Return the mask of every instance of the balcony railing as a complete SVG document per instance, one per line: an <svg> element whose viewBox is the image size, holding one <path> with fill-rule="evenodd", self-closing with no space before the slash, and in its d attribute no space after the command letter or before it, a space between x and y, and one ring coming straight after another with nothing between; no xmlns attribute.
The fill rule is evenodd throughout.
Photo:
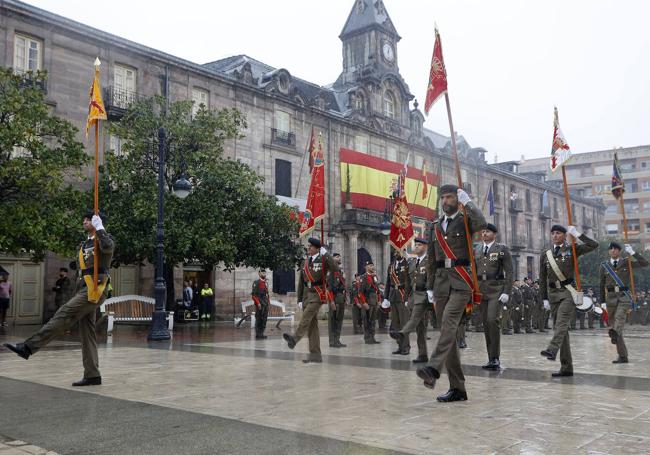
<svg viewBox="0 0 650 455"><path fill-rule="evenodd" d="M280 145L282 146L295 148L296 144L296 139L294 133L284 131L276 129L277 128L272 128L271 143L275 145Z"/></svg>
<svg viewBox="0 0 650 455"><path fill-rule="evenodd" d="M40 88L44 94L47 94L47 81L42 79L36 79L35 74L31 72L24 72L19 74L23 77L19 85L22 88L33 87Z"/></svg>
<svg viewBox="0 0 650 455"><path fill-rule="evenodd" d="M523 212L524 208L523 200L519 199L511 199L509 202L509 210L512 212Z"/></svg>
<svg viewBox="0 0 650 455"><path fill-rule="evenodd" d="M107 86L104 91L104 102L109 120L119 119L134 102L138 101L141 97L137 92L114 87L115 86Z"/></svg>
<svg viewBox="0 0 650 455"><path fill-rule="evenodd" d="M341 220L342 224L353 224L371 227L379 229L384 221L385 219L384 213L361 209L347 209L342 212L342 216Z"/></svg>
<svg viewBox="0 0 650 455"><path fill-rule="evenodd" d="M511 249L514 250L519 250L527 248L528 244L528 242L525 236L521 234L515 233L514 232L511 236Z"/></svg>
<svg viewBox="0 0 650 455"><path fill-rule="evenodd" d="M550 219L551 217L551 211L550 207L544 207L544 208L540 210L539 215L540 218L545 219Z"/></svg>

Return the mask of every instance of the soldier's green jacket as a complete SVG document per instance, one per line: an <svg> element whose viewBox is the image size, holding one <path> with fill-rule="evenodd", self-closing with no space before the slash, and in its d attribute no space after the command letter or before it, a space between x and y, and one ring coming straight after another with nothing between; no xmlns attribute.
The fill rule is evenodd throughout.
<svg viewBox="0 0 650 455"><path fill-rule="evenodd" d="M410 286L409 301L414 292L424 292L428 290L428 285L429 279L428 275L430 268L430 260L431 256L427 253L420 259L420 263L418 265L418 256L409 259L409 276ZM413 302L417 304L422 302Z"/></svg>
<svg viewBox="0 0 650 455"><path fill-rule="evenodd" d="M484 244L480 243L475 249L475 259L480 291L484 295L496 295L497 297L503 294L510 295L512 291L513 279L513 267L511 255L507 246L499 243L495 241L489 248L486 257L484 250Z"/></svg>
<svg viewBox="0 0 650 455"><path fill-rule="evenodd" d="M409 261L405 258L400 258L398 261L394 261L389 264L386 281L386 286L384 292L384 297L392 302L402 300L402 295L399 290L402 289L405 301L410 293L411 288L409 276ZM393 272L397 277L398 283L394 282Z"/></svg>
<svg viewBox="0 0 650 455"><path fill-rule="evenodd" d="M112 258L115 247L115 242L111 235L102 229L96 232L98 243L99 254L98 269L98 283L103 283L108 279L108 275L111 265ZM86 269L82 270L80 262L79 264L78 252L76 257L78 273L76 283L76 292L85 288L85 282L82 276L88 274L92 275L94 267L94 239L89 237L81 243L77 252L82 249Z"/></svg>
<svg viewBox="0 0 650 455"><path fill-rule="evenodd" d="M441 223L446 218L444 214L434 222L429 238L428 255L429 259L427 277L427 290L434 290L434 294L441 295L449 295L451 290L469 291L470 289L466 283L453 268L438 267L438 263L444 263L446 257L442 248L436 238L435 229L440 229L448 244L458 260L464 261L468 264L466 268L471 275L469 264L469 257L463 211L459 206L459 210L448 224L447 230L443 232ZM469 220L469 226L471 234L481 231L486 225L486 221L482 213L472 201L465 206Z"/></svg>
<svg viewBox="0 0 650 455"><path fill-rule="evenodd" d="M311 303L321 301L315 287L318 286L322 289L324 289L325 282L323 274L323 266L325 264L326 272L333 271L339 271L339 266L328 252L324 256L319 253L308 267L310 274L314 281L313 284L307 276L304 268L309 261L309 257L307 257L301 266L297 294L298 302Z"/></svg>
<svg viewBox="0 0 650 455"><path fill-rule="evenodd" d="M551 284L560 281L551 267L547 258L546 249L540 255L540 276L539 280L540 286L540 295L543 301L548 299L549 288ZM574 279L574 269L572 248L571 245L565 242L560 248L559 254L556 258L556 262L560 270L566 279ZM598 247L599 243L583 234L578 238L584 243L576 245L576 252L578 257L594 250ZM554 253L554 246L549 249Z"/></svg>
<svg viewBox="0 0 650 455"><path fill-rule="evenodd" d="M521 287L522 297L524 305L532 307L535 303L535 297L533 289L531 287L524 283Z"/></svg>
<svg viewBox="0 0 650 455"><path fill-rule="evenodd" d="M378 300L381 296L378 286L379 286L379 281L376 274L372 274L365 272L361 277L361 292L364 296L368 305L374 305L378 304Z"/></svg>
<svg viewBox="0 0 650 455"><path fill-rule="evenodd" d="M523 296L520 288L513 286L512 291L512 299L510 299L507 306L513 310L518 311L523 311Z"/></svg>
<svg viewBox="0 0 650 455"><path fill-rule="evenodd" d="M328 272L328 289L331 290L334 295L336 304L345 303L345 300L347 291L345 279L342 270Z"/></svg>
<svg viewBox="0 0 650 455"><path fill-rule="evenodd" d="M609 258L610 265L614 270L625 286L629 288L630 284L630 277L628 263L628 257L619 257L617 267L614 267ZM600 265L600 297L604 300L606 294L605 293L606 289L618 285L616 283L609 273ZM636 252L632 257L634 259L633 264L633 269L645 267L650 264L640 253Z"/></svg>
<svg viewBox="0 0 650 455"><path fill-rule="evenodd" d="M263 280L259 279L254 281L252 288L251 296L259 298L260 304L268 305L269 301L268 284L265 280L262 286L262 281Z"/></svg>

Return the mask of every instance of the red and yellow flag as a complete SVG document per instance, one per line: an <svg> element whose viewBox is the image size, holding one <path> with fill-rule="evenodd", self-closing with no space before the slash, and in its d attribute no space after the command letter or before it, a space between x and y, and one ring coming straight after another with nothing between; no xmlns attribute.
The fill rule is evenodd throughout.
<svg viewBox="0 0 650 455"><path fill-rule="evenodd" d="M317 222L325 216L325 172L322 139L321 133L316 140L312 130L312 136L310 144L310 160L314 160L311 169L311 180L307 198L306 207L300 228L299 235L304 236L313 230Z"/></svg>
<svg viewBox="0 0 650 455"><path fill-rule="evenodd" d="M405 190L406 174L404 170L400 175L398 182L399 187L393 200L393 212L391 222L391 227L389 240L391 245L396 249L401 251L415 236L410 212Z"/></svg>
<svg viewBox="0 0 650 455"><path fill-rule="evenodd" d="M101 63L97 57L94 64L95 68L93 82L90 89L89 96L89 105L86 129L86 136L88 136L89 129L93 126L97 124L98 120L106 120L107 118L100 87L100 75L99 68Z"/></svg>
<svg viewBox="0 0 650 455"><path fill-rule="evenodd" d="M423 189L422 192L422 199L426 199L428 195L428 189L429 183L428 179L427 164L426 160L423 161L422 176Z"/></svg>
<svg viewBox="0 0 650 455"><path fill-rule="evenodd" d="M440 35L436 27L435 32L435 40L433 53L431 62L429 80L427 88L424 110L427 115L431 106L437 101L437 99L447 91L447 77L443 57Z"/></svg>

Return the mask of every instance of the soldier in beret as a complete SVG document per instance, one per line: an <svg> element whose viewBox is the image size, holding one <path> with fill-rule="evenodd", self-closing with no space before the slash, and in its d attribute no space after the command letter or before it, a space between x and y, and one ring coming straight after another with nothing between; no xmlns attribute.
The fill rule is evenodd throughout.
<svg viewBox="0 0 650 455"><path fill-rule="evenodd" d="M347 292L345 280L341 266L342 258L339 253L334 253L332 257L339 267L339 271L327 271L328 275L328 280L329 290L333 293L334 299L330 304L328 322L329 346L335 348L342 348L347 346L340 341L341 332L345 311Z"/></svg>
<svg viewBox="0 0 650 455"><path fill-rule="evenodd" d="M411 282L409 274L409 263L404 252L400 250L394 250L393 259L388 267L386 285L384 292L384 299L389 301L390 307L391 329L391 333L401 330L406 324L410 317L408 305L408 300L411 289ZM398 343L397 350L392 354L408 355L410 351L410 343L408 337L404 337L401 344Z"/></svg>
<svg viewBox="0 0 650 455"><path fill-rule="evenodd" d="M488 223L482 231L482 243L477 246L475 253L476 268L482 299L479 309L482 317L488 358L488 363L481 368L498 372L500 366L501 307L509 302L512 291L513 277L513 268L511 255L507 246L496 241L498 230L495 225Z"/></svg>
<svg viewBox="0 0 650 455"><path fill-rule="evenodd" d="M76 294L58 309L52 318L36 333L23 342L14 345L6 343L6 347L21 357L27 359L49 343L55 338L62 335L78 321L79 326L84 373L84 378L71 384L75 386L101 385L101 376L98 366L98 359L95 326L95 318L98 307L102 304L106 297L106 286L110 283L109 271L115 246L114 240L104 229L102 217L96 215L91 211L87 211L83 216L82 226L88 237L79 246L77 263L78 277L76 284ZM94 292L94 256L98 252L98 285L97 293ZM94 249L95 238L97 238L98 251Z"/></svg>
<svg viewBox="0 0 650 455"><path fill-rule="evenodd" d="M326 288L326 273L330 271L339 271L338 264L321 244L320 240L316 238L308 238L307 257L300 273L299 284L297 293L298 305L303 311L302 317L294 334L284 333L283 337L290 349L294 349L295 345L307 334L309 341L309 357L302 363L322 363L322 356L320 346L320 340L318 324L318 315L321 305L327 303L330 298L329 292Z"/></svg>
<svg viewBox="0 0 650 455"><path fill-rule="evenodd" d="M548 346L541 354L549 360L555 361L558 351L560 352L561 367L559 372L551 374L555 377L573 376L573 367L568 330L572 316L576 310L576 294L572 245L566 241L567 233L583 243L576 245L576 255L581 256L598 248L598 242L579 232L575 226L569 226L553 225L551 231L552 247L540 255L540 293L546 309L550 309L554 324L553 329L554 335Z"/></svg>
<svg viewBox="0 0 650 455"><path fill-rule="evenodd" d="M472 203L467 193L454 185L443 185L440 189L441 204L443 213L439 219L434 222L428 249L428 272L427 295L430 303L434 304L441 330L437 345L427 365L418 369L417 373L426 387L433 388L443 368L446 367L451 388L446 393L436 398L441 402L463 401L467 399L457 340L459 324L468 304L472 302L473 285L470 270L468 240L465 225L466 220L469 227L469 235L482 231L486 225L485 218L476 205ZM466 214L460 209L463 204Z"/></svg>
<svg viewBox="0 0 650 455"><path fill-rule="evenodd" d="M600 295L606 301L610 324L609 334L611 343L616 345L618 358L611 363L628 363L628 353L623 336L623 331L627 314L631 310L630 289L630 277L628 256L621 257L621 245L616 242L611 242L608 249L609 259L609 267L619 279L623 287L617 283L613 275L606 271L605 267L600 267ZM625 244L625 253L634 259L633 269L649 266L649 262L639 253L634 251L630 244Z"/></svg>
<svg viewBox="0 0 650 455"><path fill-rule="evenodd" d="M367 261L365 265L366 272L361 276L361 293L363 302L362 304L364 320L364 340L366 344L379 344L380 342L375 339L375 328L379 309L378 307L382 293L379 288L379 280L375 272L375 267L373 261Z"/></svg>

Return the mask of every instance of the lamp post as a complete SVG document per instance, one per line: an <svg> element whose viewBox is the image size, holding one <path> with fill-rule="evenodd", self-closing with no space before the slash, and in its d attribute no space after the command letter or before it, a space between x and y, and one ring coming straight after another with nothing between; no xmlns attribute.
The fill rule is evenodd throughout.
<svg viewBox="0 0 650 455"><path fill-rule="evenodd" d="M150 331L148 336L148 340L153 341L159 341L168 340L171 338L166 321L166 284L164 276L164 227L163 223L164 217L164 181L167 146L165 129L161 127L158 131L158 206L156 237L156 255L154 292L155 300L155 304ZM189 195L192 189L191 183L186 179L183 173L180 178L173 184L173 194L179 198L183 199Z"/></svg>

